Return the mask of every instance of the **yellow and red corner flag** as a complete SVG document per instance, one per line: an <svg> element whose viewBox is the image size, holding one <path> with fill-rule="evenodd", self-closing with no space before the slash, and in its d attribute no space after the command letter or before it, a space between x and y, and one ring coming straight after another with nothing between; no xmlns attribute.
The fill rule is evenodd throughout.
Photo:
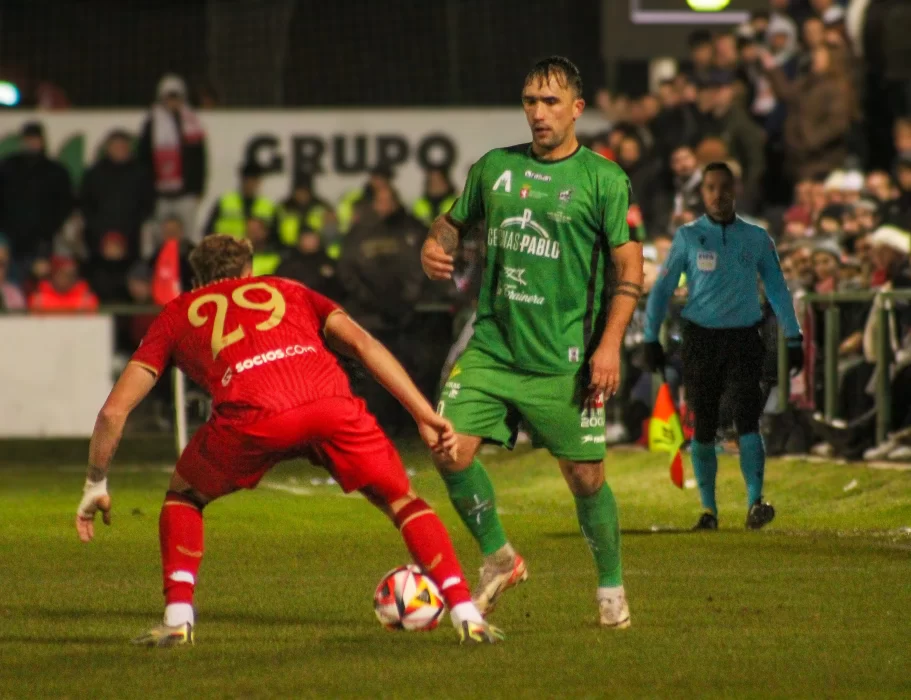
<svg viewBox="0 0 911 700"><path fill-rule="evenodd" d="M671 395L670 388L667 382L663 382L659 388L649 426L648 446L650 451L657 452L667 452L670 456L670 478L677 487L682 489L684 485L684 474L681 448L684 442L681 420Z"/></svg>

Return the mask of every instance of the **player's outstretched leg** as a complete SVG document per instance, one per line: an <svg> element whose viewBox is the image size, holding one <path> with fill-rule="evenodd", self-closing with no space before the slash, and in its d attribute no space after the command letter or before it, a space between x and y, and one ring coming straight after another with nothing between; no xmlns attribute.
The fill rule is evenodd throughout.
<svg viewBox="0 0 911 700"><path fill-rule="evenodd" d="M763 440L759 433L755 432L741 435L739 439L740 457L740 464L747 491L748 511L745 525L749 529L760 529L775 518L775 510L771 504L763 502L762 497L764 478L765 456L765 448Z"/></svg>
<svg viewBox="0 0 911 700"><path fill-rule="evenodd" d="M179 477L175 475L162 507L159 520L159 531L164 583L165 611L163 623L132 640L134 644L153 647L168 647L193 644L195 620L193 604L194 591L203 553L203 526L202 509L209 500L188 487L178 491L174 487Z"/></svg>
<svg viewBox="0 0 911 700"><path fill-rule="evenodd" d="M480 571L480 579L473 595L475 603L486 616L492 612L503 592L528 579L527 566L508 541L497 511L495 493L492 483L483 465L475 456L481 441L477 437L460 436L459 453L466 462L454 463L435 455L435 462L445 484L451 501L458 514L478 544L485 559Z"/></svg>
<svg viewBox="0 0 911 700"><path fill-rule="evenodd" d="M467 583L445 526L431 507L411 491L400 497L388 498L380 488L367 487L362 491L368 499L389 515L399 530L411 555L438 587L449 610L450 616L462 643L493 643L503 638L503 632L487 623L473 602Z"/></svg>
<svg viewBox="0 0 911 700"><path fill-rule="evenodd" d="M576 462L560 459L561 470L574 495L579 525L594 557L598 575L597 599L599 604L600 624L606 627L624 629L630 627L630 614L623 584L619 519L617 505L611 489L604 479L603 462Z"/></svg>

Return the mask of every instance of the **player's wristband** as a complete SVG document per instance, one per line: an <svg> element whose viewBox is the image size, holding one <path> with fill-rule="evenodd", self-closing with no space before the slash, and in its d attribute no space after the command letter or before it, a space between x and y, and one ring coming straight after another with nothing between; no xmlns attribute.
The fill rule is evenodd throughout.
<svg viewBox="0 0 911 700"><path fill-rule="evenodd" d="M87 479L84 485L83 496L77 509L77 515L83 518L92 518L97 510L96 499L107 494L107 479L106 477L100 481L94 482Z"/></svg>
<svg viewBox="0 0 911 700"><path fill-rule="evenodd" d="M84 485L84 494L88 494L90 493L94 496L107 494L107 476L100 481L92 481L87 478Z"/></svg>

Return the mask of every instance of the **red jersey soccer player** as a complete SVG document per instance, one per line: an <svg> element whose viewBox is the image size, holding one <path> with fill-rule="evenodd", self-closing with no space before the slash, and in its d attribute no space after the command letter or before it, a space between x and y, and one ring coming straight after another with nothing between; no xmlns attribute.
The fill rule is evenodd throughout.
<svg viewBox="0 0 911 700"><path fill-rule="evenodd" d="M75 524L83 542L93 540L95 513L101 510L105 524L110 524L111 499L107 491L107 472L128 415L148 393L171 361L209 392L213 399L213 417L194 435L178 461L160 514L159 529L166 605L164 622L133 642L153 647L193 643L193 595L203 551L203 508L208 502L242 488L253 488L277 461L297 456L315 458L325 465L346 492L358 490L389 516L398 527L412 555L439 587L463 642L495 642L502 634L485 623L473 602L448 534L433 510L413 492L397 452L360 399L352 396L346 376L324 342L360 361L413 415L423 440L435 451L451 452L455 439L451 424L438 416L391 354L328 299L295 282L275 277L251 278L252 249L247 241L219 235L206 237L189 257L200 287L168 303L156 319L99 413L90 445L88 474Z"/></svg>

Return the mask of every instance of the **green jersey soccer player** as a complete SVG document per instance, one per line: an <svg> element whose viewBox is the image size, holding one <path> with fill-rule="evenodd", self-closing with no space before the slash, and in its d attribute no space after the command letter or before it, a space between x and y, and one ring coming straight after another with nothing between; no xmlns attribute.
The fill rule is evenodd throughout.
<svg viewBox="0 0 911 700"><path fill-rule="evenodd" d="M622 581L619 524L615 499L604 479L604 398L618 391L622 338L640 296L643 273L641 243L631 240L627 219L631 195L628 178L616 164L579 145L574 126L584 107L578 69L566 58L554 57L537 63L526 78L522 99L533 142L489 151L471 168L463 194L448 214L435 220L422 250L422 265L431 279L450 279L460 231L482 220L486 221L488 250L473 337L452 370L440 398L438 411L452 421L458 435L458 459L439 458L437 463L454 506L486 556L474 602L489 613L503 591L528 577L525 563L509 543L498 517L492 483L476 455L482 440L512 447L521 420L536 446L546 447L556 459L575 498L579 523L598 565L600 622L605 626L628 627L629 613ZM616 283L608 301L608 264L614 265Z"/></svg>

